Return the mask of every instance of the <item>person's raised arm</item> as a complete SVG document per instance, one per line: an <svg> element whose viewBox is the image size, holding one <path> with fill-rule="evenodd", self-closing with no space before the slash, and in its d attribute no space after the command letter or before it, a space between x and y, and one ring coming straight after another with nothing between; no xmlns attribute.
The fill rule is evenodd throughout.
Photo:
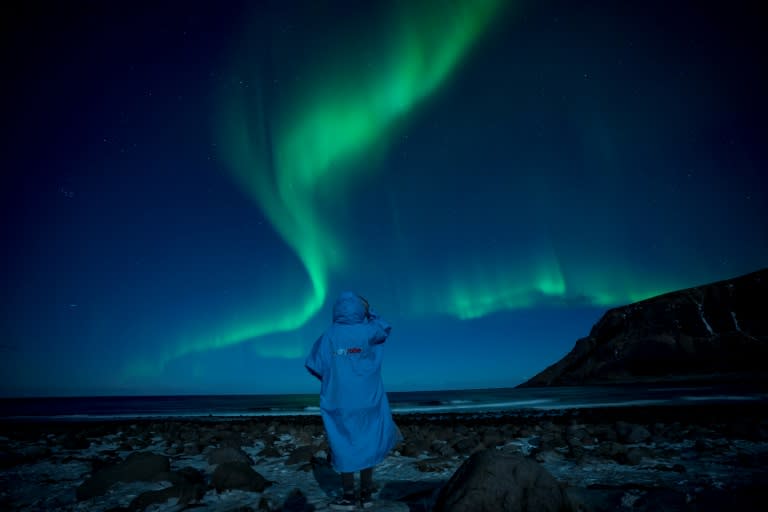
<svg viewBox="0 0 768 512"><path fill-rule="evenodd" d="M384 343L388 337L391 331L391 325L385 320L380 317L372 308L368 308L367 320L372 330L371 336L369 342L372 345Z"/></svg>

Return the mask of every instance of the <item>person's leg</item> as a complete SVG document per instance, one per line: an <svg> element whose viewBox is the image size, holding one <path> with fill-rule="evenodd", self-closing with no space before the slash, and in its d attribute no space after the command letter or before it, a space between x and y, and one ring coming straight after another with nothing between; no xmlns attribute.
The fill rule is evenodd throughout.
<svg viewBox="0 0 768 512"><path fill-rule="evenodd" d="M361 486L360 484L361 490L372 492L373 488L373 481L372 477L373 471L373 467L361 470L360 474Z"/></svg>
<svg viewBox="0 0 768 512"><path fill-rule="evenodd" d="M343 493L342 496L339 496L330 503L330 508L333 510L350 511L355 510L356 504L354 486L354 473L346 473L341 473Z"/></svg>
<svg viewBox="0 0 768 512"><path fill-rule="evenodd" d="M343 494L346 496L354 496L355 492L354 479L354 472L349 472L347 473L341 473L342 478L342 482Z"/></svg>
<svg viewBox="0 0 768 512"><path fill-rule="evenodd" d="M360 487L360 501L363 508L368 508L373 506L372 493L374 488L372 475L373 473L373 467L364 469L360 473L360 478L361 482Z"/></svg>

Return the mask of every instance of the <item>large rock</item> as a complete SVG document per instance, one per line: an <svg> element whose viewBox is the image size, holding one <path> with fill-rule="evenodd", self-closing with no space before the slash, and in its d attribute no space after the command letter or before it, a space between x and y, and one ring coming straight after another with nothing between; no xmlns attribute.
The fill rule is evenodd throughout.
<svg viewBox="0 0 768 512"><path fill-rule="evenodd" d="M207 455L208 464L214 465L236 461L248 464L253 464L252 458L240 448L229 446L221 447L212 449Z"/></svg>
<svg viewBox="0 0 768 512"><path fill-rule="evenodd" d="M524 383L520 387L675 381L683 379L713 380L726 378L738 381L749 379L768 380L768 368L764 363L768 358L768 317L765 313L765 305L768 301L768 268L741 277L665 294L626 306L610 309L592 329L589 336L578 340L574 348L562 359Z"/></svg>
<svg viewBox="0 0 768 512"><path fill-rule="evenodd" d="M301 446L294 449L289 455L285 463L287 465L291 465L311 462L314 456L315 450L312 446Z"/></svg>
<svg viewBox="0 0 768 512"><path fill-rule="evenodd" d="M118 482L153 481L158 474L170 472L170 463L168 457L148 452L131 453L125 460L115 465L102 468L96 471L76 489L77 500L85 500L97 496L105 494L110 487Z"/></svg>
<svg viewBox="0 0 768 512"><path fill-rule="evenodd" d="M227 462L218 465L211 478L211 484L218 492L236 489L254 492L261 492L272 484L255 470L248 463L237 461Z"/></svg>
<svg viewBox="0 0 768 512"><path fill-rule="evenodd" d="M564 512L572 510L568 497L555 478L539 464L518 454L491 449L475 453L463 463L440 492L433 510L441 512Z"/></svg>
<svg viewBox="0 0 768 512"><path fill-rule="evenodd" d="M130 503L127 510L131 512L138 511L143 511L150 506L156 504L164 504L172 499L177 499L177 502L181 500L182 493L178 487L172 486L165 489L148 491L142 493L135 497Z"/></svg>

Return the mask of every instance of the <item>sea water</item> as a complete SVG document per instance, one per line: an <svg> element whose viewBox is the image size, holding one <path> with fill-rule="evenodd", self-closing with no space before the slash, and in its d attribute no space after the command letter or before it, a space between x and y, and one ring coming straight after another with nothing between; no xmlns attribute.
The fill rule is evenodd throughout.
<svg viewBox="0 0 768 512"><path fill-rule="evenodd" d="M699 404L741 401L768 402L768 392L742 386L634 386L530 388L511 388L389 392L388 397L394 414L480 413L630 406ZM215 417L230 418L258 416L320 415L318 394L271 394L267 395L207 395L8 398L0 399L0 419L12 420L35 419L67 420L151 418Z"/></svg>

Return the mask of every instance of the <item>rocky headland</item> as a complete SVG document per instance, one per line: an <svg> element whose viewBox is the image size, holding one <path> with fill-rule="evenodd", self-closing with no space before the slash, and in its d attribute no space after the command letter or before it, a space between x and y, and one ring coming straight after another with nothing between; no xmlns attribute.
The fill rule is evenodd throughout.
<svg viewBox="0 0 768 512"><path fill-rule="evenodd" d="M661 382L711 383L724 381L768 383L768 268L744 276L669 293L607 311L594 326L588 336L580 339L566 356L521 385L520 387L594 385Z"/></svg>

